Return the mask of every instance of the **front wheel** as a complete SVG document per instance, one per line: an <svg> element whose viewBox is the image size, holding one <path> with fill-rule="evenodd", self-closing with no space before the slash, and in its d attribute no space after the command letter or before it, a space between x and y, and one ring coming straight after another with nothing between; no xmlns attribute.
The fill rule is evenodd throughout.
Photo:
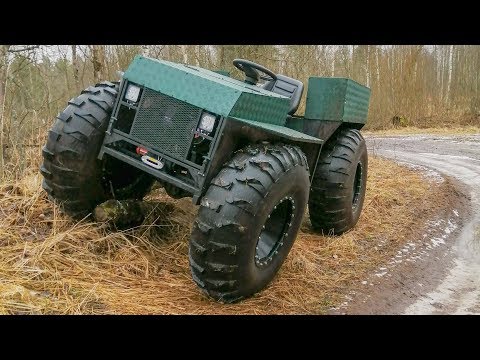
<svg viewBox="0 0 480 360"><path fill-rule="evenodd" d="M115 100L118 94L118 85L108 82L103 82L86 89L77 97L70 100L67 107L58 115L53 127L49 131L47 141L42 151L44 161L40 169L44 179L42 186L50 197L60 202L64 211L75 218L81 218L91 212L95 206L110 198L123 199L135 198L140 199L148 192L154 180L151 176L131 166L113 158L106 157L104 161L97 160L97 156L101 148Z"/></svg>
<svg viewBox="0 0 480 360"><path fill-rule="evenodd" d="M201 206L192 232L189 251L191 272L195 283L212 297L221 302L234 302L258 292L271 282L286 258L298 233L308 200L310 183L307 161L302 151L297 146L261 144L249 146L237 152L232 159L215 177L201 202Z"/></svg>

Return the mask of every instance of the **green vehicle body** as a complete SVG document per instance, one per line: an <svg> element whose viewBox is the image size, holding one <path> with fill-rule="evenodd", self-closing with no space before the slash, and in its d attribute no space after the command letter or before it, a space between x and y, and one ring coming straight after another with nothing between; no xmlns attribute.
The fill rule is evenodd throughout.
<svg viewBox="0 0 480 360"><path fill-rule="evenodd" d="M254 85L239 81L221 73L193 66L136 56L124 74L103 144L98 156L100 160L107 154L147 172L172 190L179 197L192 195L194 204L199 203L214 176L235 151L251 143L263 141L291 143L300 147L307 156L311 177L314 171L323 144L341 127L362 128L367 120L370 90L350 79L313 77L309 78L304 116L289 115L290 99L286 97ZM207 136L199 130L200 117L205 111L216 117L215 131ZM165 166L158 170L142 160L137 148L143 148L153 157L162 161ZM125 92L130 83L141 88L140 99L134 104L125 100ZM203 145L200 151L198 143Z"/></svg>

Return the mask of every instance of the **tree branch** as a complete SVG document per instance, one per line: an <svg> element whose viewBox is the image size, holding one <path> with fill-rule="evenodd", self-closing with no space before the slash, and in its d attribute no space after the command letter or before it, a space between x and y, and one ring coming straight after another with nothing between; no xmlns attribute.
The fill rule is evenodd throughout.
<svg viewBox="0 0 480 360"><path fill-rule="evenodd" d="M16 53L24 51L28 51L33 50L40 47L40 45L34 45L26 47L19 49L9 49L8 52L11 53Z"/></svg>

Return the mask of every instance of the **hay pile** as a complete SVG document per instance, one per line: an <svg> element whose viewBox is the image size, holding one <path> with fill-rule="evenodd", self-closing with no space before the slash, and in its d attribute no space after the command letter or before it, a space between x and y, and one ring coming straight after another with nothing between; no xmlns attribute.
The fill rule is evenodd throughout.
<svg viewBox="0 0 480 360"><path fill-rule="evenodd" d="M354 230L340 237L324 237L311 232L307 216L294 246L281 270L271 285L263 292L238 304L221 305L202 295L191 279L188 264L188 241L196 209L189 199L172 200L160 189L149 195L149 200L159 201L160 216L134 229L119 232L86 220L74 223L49 202L41 188L41 175L34 170L19 182L0 184L0 313L57 314L148 314L265 314L322 313L343 300L343 295L357 286L365 275L394 253L399 246L434 213L435 207L448 206L435 196L444 184L426 184L420 175L385 160L371 157L366 201L359 223ZM388 242L381 248L375 246L385 238Z"/></svg>

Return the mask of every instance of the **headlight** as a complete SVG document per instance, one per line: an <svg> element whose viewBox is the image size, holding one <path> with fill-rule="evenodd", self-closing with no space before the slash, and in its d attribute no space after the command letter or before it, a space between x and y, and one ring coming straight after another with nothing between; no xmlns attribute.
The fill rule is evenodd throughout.
<svg viewBox="0 0 480 360"><path fill-rule="evenodd" d="M125 95L125 99L130 101L133 102L137 102L140 92L140 87L136 86L132 84L129 84Z"/></svg>
<svg viewBox="0 0 480 360"><path fill-rule="evenodd" d="M208 113L203 113L201 117L201 118L199 126L200 129L210 133L213 131L215 125L216 117L215 115Z"/></svg>

